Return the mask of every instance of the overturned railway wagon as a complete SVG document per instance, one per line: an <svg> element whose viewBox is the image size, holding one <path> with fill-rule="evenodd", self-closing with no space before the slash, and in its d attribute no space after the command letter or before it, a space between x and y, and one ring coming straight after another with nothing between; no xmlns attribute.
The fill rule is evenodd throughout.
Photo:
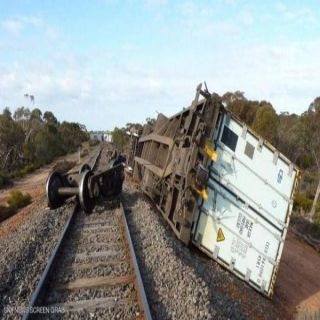
<svg viewBox="0 0 320 320"><path fill-rule="evenodd" d="M200 84L190 107L169 118L159 114L154 126L146 125L140 138L133 145L134 154L133 175L140 183L143 191L152 199L180 240L187 244L191 242L201 250L266 296L271 297L273 293L275 282L293 205L293 200L299 177L299 170L293 163L224 108L219 96L202 89Z"/></svg>

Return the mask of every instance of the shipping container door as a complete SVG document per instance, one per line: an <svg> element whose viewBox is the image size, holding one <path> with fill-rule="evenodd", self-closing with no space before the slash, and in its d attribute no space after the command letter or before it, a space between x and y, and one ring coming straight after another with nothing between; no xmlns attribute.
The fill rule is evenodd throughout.
<svg viewBox="0 0 320 320"><path fill-rule="evenodd" d="M272 295L276 272L280 259L287 230L288 218L292 209L292 196L296 183L297 169L284 157L269 145L264 143L245 126L228 115L225 115L220 126L219 133L212 146L217 149L218 157L216 162L209 166L210 176L208 187L208 199L200 203L198 216L193 233L193 242L234 273L267 296Z"/></svg>

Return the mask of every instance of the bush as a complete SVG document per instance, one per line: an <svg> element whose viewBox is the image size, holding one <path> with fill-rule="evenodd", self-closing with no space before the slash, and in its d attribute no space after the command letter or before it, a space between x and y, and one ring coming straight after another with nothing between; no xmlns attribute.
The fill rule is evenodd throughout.
<svg viewBox="0 0 320 320"><path fill-rule="evenodd" d="M31 173L37 169L37 166L32 164L30 164L16 171L13 175L13 177L16 177L21 178L25 176L30 173Z"/></svg>
<svg viewBox="0 0 320 320"><path fill-rule="evenodd" d="M320 232L320 224L315 222L313 222L310 227L310 232L311 236L315 238L319 238Z"/></svg>
<svg viewBox="0 0 320 320"><path fill-rule="evenodd" d="M304 235L314 237L312 238L320 240L320 226L319 215L317 216L316 214L315 219L315 221L311 222L303 217L295 216L292 219L291 223L298 232Z"/></svg>
<svg viewBox="0 0 320 320"><path fill-rule="evenodd" d="M305 171L303 175L303 182L304 182L309 185L312 184L316 184L318 181L317 172L311 171Z"/></svg>
<svg viewBox="0 0 320 320"><path fill-rule="evenodd" d="M64 160L63 161L59 161L53 168L53 170L59 171L61 173L65 173L69 171L70 169L76 165L76 162L72 161L68 161Z"/></svg>
<svg viewBox="0 0 320 320"><path fill-rule="evenodd" d="M23 193L17 190L13 190L12 192L11 190L9 197L7 201L8 206L1 206L0 204L0 222L8 218L16 213L18 209L22 208L26 206L31 203L31 196L27 193L28 194L23 194Z"/></svg>
<svg viewBox="0 0 320 320"><path fill-rule="evenodd" d="M89 150L87 149L82 149L80 153L80 156L81 158L87 156L89 154Z"/></svg>
<svg viewBox="0 0 320 320"><path fill-rule="evenodd" d="M316 212L314 216L313 221L314 223L319 225L320 228L320 203L318 203L316 208Z"/></svg>
<svg viewBox="0 0 320 320"><path fill-rule="evenodd" d="M31 203L31 197L29 193L24 194L20 191L18 190L15 190L11 191L8 199L7 200L8 206L17 210L26 206Z"/></svg>
<svg viewBox="0 0 320 320"><path fill-rule="evenodd" d="M0 187L1 187L5 185L9 182L9 179L7 175L0 171Z"/></svg>
<svg viewBox="0 0 320 320"><path fill-rule="evenodd" d="M294 203L294 210L302 209L305 212L309 212L311 208L312 204L312 200L311 199L307 198L305 194L301 193L298 192L295 196Z"/></svg>
<svg viewBox="0 0 320 320"><path fill-rule="evenodd" d="M98 145L100 142L98 140L94 139L90 139L89 142L89 146L92 146L90 147Z"/></svg>
<svg viewBox="0 0 320 320"><path fill-rule="evenodd" d="M15 214L17 210L14 208L9 206L9 207L4 206L0 206L0 222L1 222L8 218L14 214Z"/></svg>

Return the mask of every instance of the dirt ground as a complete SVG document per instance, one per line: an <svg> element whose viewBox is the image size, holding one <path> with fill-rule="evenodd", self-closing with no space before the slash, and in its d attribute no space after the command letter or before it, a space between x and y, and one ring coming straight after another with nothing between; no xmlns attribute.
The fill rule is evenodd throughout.
<svg viewBox="0 0 320 320"><path fill-rule="evenodd" d="M50 171L57 162L65 160L73 162L77 162L79 157L79 153L78 152L71 154L59 158L52 163L39 169L32 173L21 179L17 179L13 182L13 186L8 187L0 190L0 205L5 205L7 197L9 196L10 191L15 190L19 190L24 193L29 193L34 201L35 200L42 196L44 192L45 182L47 178Z"/></svg>
<svg viewBox="0 0 320 320"><path fill-rule="evenodd" d="M77 162L79 156L78 152L64 156L57 159L52 163L39 169L23 178L13 181L13 185L9 187L0 190L0 205L5 205L7 197L9 196L10 191L15 190L19 190L24 193L29 193L32 198L32 203L26 207L21 209L17 213L5 220L0 223L0 240L5 237L9 233L14 231L24 220L28 218L33 211L33 207L38 201L42 201L45 194L45 182L51 169L60 161L64 161Z"/></svg>
<svg viewBox="0 0 320 320"><path fill-rule="evenodd" d="M298 314L312 314L315 312L320 310L320 254L306 243L298 239L296 235L295 235L289 230L285 243L283 254L281 259L274 299L281 299L288 309L292 311L296 310Z"/></svg>

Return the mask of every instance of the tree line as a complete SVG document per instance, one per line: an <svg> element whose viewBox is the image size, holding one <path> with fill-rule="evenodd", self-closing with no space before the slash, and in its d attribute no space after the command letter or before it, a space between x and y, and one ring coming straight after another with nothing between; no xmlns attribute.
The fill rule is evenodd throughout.
<svg viewBox="0 0 320 320"><path fill-rule="evenodd" d="M43 165L51 162L54 158L77 150L81 143L89 139L86 129L83 125L76 123L63 121L61 124L51 111L45 111L43 114L39 108L30 109L23 107L19 107L12 114L9 108L5 108L0 115L0 186L5 183L8 178L16 176L21 176Z"/></svg>

